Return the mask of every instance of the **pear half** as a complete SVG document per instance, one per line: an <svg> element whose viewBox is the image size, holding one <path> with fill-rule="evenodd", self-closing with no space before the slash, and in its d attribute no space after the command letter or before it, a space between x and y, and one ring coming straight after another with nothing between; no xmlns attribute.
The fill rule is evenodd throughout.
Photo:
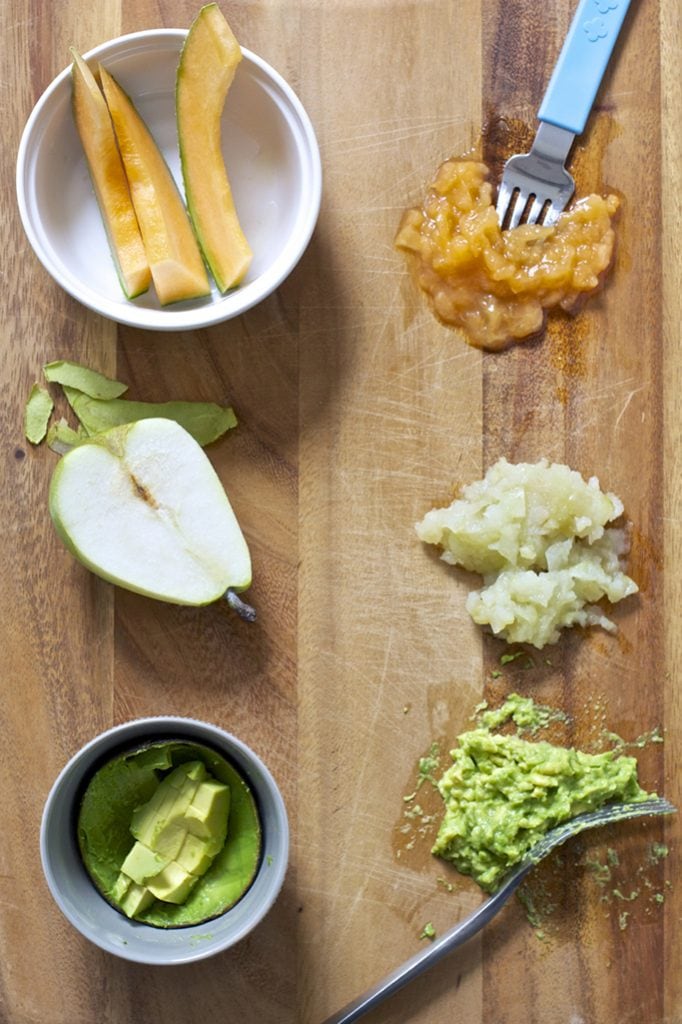
<svg viewBox="0 0 682 1024"><path fill-rule="evenodd" d="M204 451L185 429L169 419L152 418L116 427L97 435L63 455L54 473L49 492L49 509L57 531L67 548L91 571L116 585L162 601L188 605L205 605L233 591L242 591L251 584L251 562L248 547L221 483Z"/></svg>

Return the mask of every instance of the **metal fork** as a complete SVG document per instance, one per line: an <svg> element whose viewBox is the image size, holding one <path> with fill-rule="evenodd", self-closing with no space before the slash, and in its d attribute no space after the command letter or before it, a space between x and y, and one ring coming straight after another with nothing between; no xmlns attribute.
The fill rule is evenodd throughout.
<svg viewBox="0 0 682 1024"><path fill-rule="evenodd" d="M533 867L559 845L578 833L613 822L643 816L675 813L677 809L668 801L662 798L654 798L638 803L612 804L595 811L578 816L548 832L529 852L516 869L511 872L498 890L462 921L446 932L428 947L414 956L368 991L326 1020L323 1024L351 1024L392 994L472 937L496 915Z"/></svg>
<svg viewBox="0 0 682 1024"><path fill-rule="evenodd" d="M538 113L540 124L529 154L512 156L505 164L497 199L496 208L501 226L512 228L518 226L527 210L526 222L550 225L555 222L572 197L575 187L573 178L564 167L576 135L583 131L605 70L626 14L630 0L580 0L560 55Z"/></svg>

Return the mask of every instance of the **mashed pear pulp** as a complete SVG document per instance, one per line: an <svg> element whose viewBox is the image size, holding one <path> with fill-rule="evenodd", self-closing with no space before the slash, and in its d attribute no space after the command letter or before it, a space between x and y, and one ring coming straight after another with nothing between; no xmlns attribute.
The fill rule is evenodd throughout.
<svg viewBox="0 0 682 1024"><path fill-rule="evenodd" d="M503 458L490 468L483 479L464 487L461 494L449 507L432 509L415 528L421 540L441 547L444 561L482 575L485 586L468 594L467 609L476 623L489 626L494 633L509 642L528 642L539 649L557 641L564 627L598 625L613 632L616 628L595 603L606 597L612 604L638 591L636 583L624 573L624 561L629 545L626 530L606 525L623 514L623 504L615 494L601 492L597 478L585 479L567 466L548 462L511 464Z"/></svg>

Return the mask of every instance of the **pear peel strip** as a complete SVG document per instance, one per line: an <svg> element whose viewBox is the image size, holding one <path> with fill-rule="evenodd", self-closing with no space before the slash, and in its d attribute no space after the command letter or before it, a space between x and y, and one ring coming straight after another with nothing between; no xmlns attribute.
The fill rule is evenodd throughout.
<svg viewBox="0 0 682 1024"><path fill-rule="evenodd" d="M58 454L63 455L84 441L85 437L82 433L73 429L63 418L59 421L51 425L47 432L47 444L50 449Z"/></svg>
<svg viewBox="0 0 682 1024"><path fill-rule="evenodd" d="M49 419L55 406L47 390L35 382L32 387L25 407L24 422L24 432L28 442L38 445L45 437L47 432Z"/></svg>
<svg viewBox="0 0 682 1024"><path fill-rule="evenodd" d="M69 360L57 360L43 366L43 373L47 381L72 387L95 399L107 400L117 398L128 390L128 386L87 367Z"/></svg>
<svg viewBox="0 0 682 1024"><path fill-rule="evenodd" d="M202 447L212 442L237 425L237 419L232 409L212 403L173 401L162 403L137 402L124 398L104 401L92 398L74 388L64 386L64 392L71 407L88 434L95 435L114 427L149 418L164 418L173 420L186 429Z"/></svg>
<svg viewBox="0 0 682 1024"><path fill-rule="evenodd" d="M82 440L114 427L153 417L173 420L186 429L203 448L237 426L237 418L232 407L209 402L179 400L159 403L133 401L120 397L129 387L125 384L107 377L99 372L69 360L57 360L43 365L43 373L48 382L60 385L79 422L78 430L73 430L64 419L48 428L54 405L48 390L35 382L25 405L24 432L27 440L37 445L47 437L48 446L58 454L63 455Z"/></svg>

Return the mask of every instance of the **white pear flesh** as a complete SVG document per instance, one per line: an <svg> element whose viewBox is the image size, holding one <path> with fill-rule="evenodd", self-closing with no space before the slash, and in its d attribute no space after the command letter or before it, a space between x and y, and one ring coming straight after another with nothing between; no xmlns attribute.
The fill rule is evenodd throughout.
<svg viewBox="0 0 682 1024"><path fill-rule="evenodd" d="M75 557L97 575L122 587L159 600L184 605L206 605L223 596L228 589L243 590L251 584L251 562L248 547L222 485L203 449L184 428L169 419L153 418L113 428L70 450L59 462L50 484L49 507L58 534Z"/></svg>

